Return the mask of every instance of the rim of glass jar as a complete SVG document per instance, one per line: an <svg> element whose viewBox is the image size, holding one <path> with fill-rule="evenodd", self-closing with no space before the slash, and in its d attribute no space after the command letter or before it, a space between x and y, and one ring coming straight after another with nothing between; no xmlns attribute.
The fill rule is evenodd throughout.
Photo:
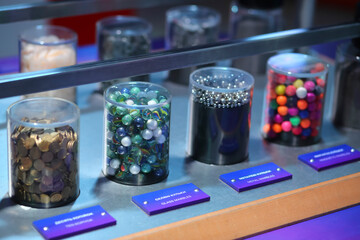
<svg viewBox="0 0 360 240"><path fill-rule="evenodd" d="M143 82L139 82L133 81L135 82L126 82L117 84L110 86L105 90L105 95L104 93L105 98L105 102L109 102L115 105L126 108L137 109L145 109L162 107L163 106L170 103L172 98L172 94L164 87L158 84L152 83ZM163 102L151 105L137 105L136 104L130 105L125 104L127 103L122 103L116 102L110 99L109 97L109 93L110 89L121 86L125 86L128 85L135 85L134 87L137 85L143 85L147 87L154 86L164 90L169 96L165 102Z"/></svg>
<svg viewBox="0 0 360 240"><path fill-rule="evenodd" d="M137 36L145 34L147 35L151 33L152 29L152 24L144 19L139 17L126 16L120 15L115 15L117 16L112 16L101 19L96 23L97 29L98 32L100 27L102 27L102 28L102 31L108 34L110 34L110 33L107 29L103 28L103 25L104 26L111 23L125 23L121 21L123 20L127 20L127 21L131 20L140 22L140 23L144 24L145 27L144 30L137 32L137 34L127 34L125 35L132 36Z"/></svg>
<svg viewBox="0 0 360 240"><path fill-rule="evenodd" d="M300 78L313 78L318 76L327 74L329 68L329 64L322 60L316 57L310 55L298 53L282 53L284 54L280 54L270 57L267 62L267 66L271 69L277 73L283 74L283 75L295 77ZM283 55L294 55L313 59L320 63L322 63L324 67L324 70L319 72L313 73L294 73L288 72L274 68L275 67L271 66L270 61L275 58L280 56Z"/></svg>
<svg viewBox="0 0 360 240"><path fill-rule="evenodd" d="M33 28L28 29L22 32L19 36L20 41L22 41L36 45L49 46L55 46L67 44L76 43L78 38L77 33L74 31L68 28L60 26L48 25L38 25ZM71 38L64 40L65 39L60 39L60 41L47 43L47 42L36 41L29 39L27 39L24 35L27 33L35 30L36 31L41 30L43 29L54 29L59 30L70 33L72 36Z"/></svg>
<svg viewBox="0 0 360 240"><path fill-rule="evenodd" d="M15 122L20 125L27 127L36 128L49 128L60 127L68 125L78 120L80 116L80 110L78 106L72 102L65 99L52 97L34 97L36 98L32 98L22 99L17 101L10 105L7 109L7 119L9 119L13 122ZM59 102L63 102L68 104L75 109L76 114L75 115L75 116L64 121L59 121L51 123L35 123L27 122L19 120L12 118L10 113L12 108L21 103L33 101L43 101L47 102L52 100L55 100Z"/></svg>
<svg viewBox="0 0 360 240"><path fill-rule="evenodd" d="M221 19L221 16L219 12L214 9L208 7L197 5L182 5L184 6L179 6L173 7L167 10L166 13L167 19L171 13L178 11L179 12L187 11L191 11L193 12L201 10L207 11L210 13L214 14L215 18L214 26L218 25Z"/></svg>
<svg viewBox="0 0 360 240"><path fill-rule="evenodd" d="M190 83L195 86L201 89L216 92L222 92L229 93L249 90L254 87L254 83L255 81L253 76L249 73L243 70L235 68L227 67L204 67L206 68L201 68L197 70L196 70L190 74ZM237 72L237 74L243 74L247 75L250 81L250 85L249 83L248 86L240 88L230 88L232 89L224 88L218 88L206 86L198 83L194 80L194 75L200 72L207 70L218 70L229 71Z"/></svg>

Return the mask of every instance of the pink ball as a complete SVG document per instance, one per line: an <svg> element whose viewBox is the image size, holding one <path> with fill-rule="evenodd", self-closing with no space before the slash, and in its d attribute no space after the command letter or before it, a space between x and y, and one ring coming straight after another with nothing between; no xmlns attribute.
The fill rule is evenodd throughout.
<svg viewBox="0 0 360 240"><path fill-rule="evenodd" d="M305 87L307 91L313 91L315 88L315 83L312 81L306 81L304 85L304 87Z"/></svg>
<svg viewBox="0 0 360 240"><path fill-rule="evenodd" d="M297 108L289 108L288 111L289 115L294 116L298 115L299 111Z"/></svg>
<svg viewBox="0 0 360 240"><path fill-rule="evenodd" d="M309 103L314 102L316 99L316 95L313 93L307 93L307 97L306 98Z"/></svg>
<svg viewBox="0 0 360 240"><path fill-rule="evenodd" d="M281 115L280 114L276 114L274 118L274 120L276 123L280 123L283 122L283 119Z"/></svg>
<svg viewBox="0 0 360 240"><path fill-rule="evenodd" d="M287 85L285 92L287 96L294 96L296 93L296 89L293 85L289 85L288 87Z"/></svg>
<svg viewBox="0 0 360 240"><path fill-rule="evenodd" d="M288 132L291 131L292 127L291 122L289 121L284 121L281 125L282 128L284 132Z"/></svg>

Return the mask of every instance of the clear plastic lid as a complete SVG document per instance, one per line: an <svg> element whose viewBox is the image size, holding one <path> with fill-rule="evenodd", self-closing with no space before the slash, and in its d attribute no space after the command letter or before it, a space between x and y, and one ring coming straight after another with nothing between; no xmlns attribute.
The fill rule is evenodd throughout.
<svg viewBox="0 0 360 240"><path fill-rule="evenodd" d="M9 120L23 126L35 128L52 128L64 126L69 125L73 123L79 119L80 113L78 106L71 102L63 99L57 98L49 98L46 97L42 98L31 98L18 101L11 105L7 110L8 120Z"/></svg>
<svg viewBox="0 0 360 240"><path fill-rule="evenodd" d="M33 44L47 46L54 46L73 43L77 43L77 34L73 31L67 28L58 26L44 25L39 25L35 27L28 29L20 34L19 39L23 41Z"/></svg>
<svg viewBox="0 0 360 240"><path fill-rule="evenodd" d="M315 57L303 54L295 53L288 53L284 54L280 54L272 57L268 60L268 67L273 70L277 72L285 75L297 77L302 78L309 78L318 76L326 74L328 67L326 63Z"/></svg>
<svg viewBox="0 0 360 240"><path fill-rule="evenodd" d="M185 29L194 30L194 32L198 28L210 28L218 25L220 21L220 14L216 10L206 7L194 5L186 5L188 6L183 6L172 8L167 11L167 17L168 21L175 21Z"/></svg>
<svg viewBox="0 0 360 240"><path fill-rule="evenodd" d="M97 25L98 31L111 35L137 36L142 35L149 35L152 29L152 25L148 22L147 21L140 18L135 17L117 16L113 16L111 17L105 18L97 22Z"/></svg>
<svg viewBox="0 0 360 240"><path fill-rule="evenodd" d="M235 68L221 67L205 67L207 68L202 68L195 71L190 75L190 83L191 85L201 89L215 92L228 93L243 91L246 91L252 88L254 84L254 79L252 75L244 71Z"/></svg>

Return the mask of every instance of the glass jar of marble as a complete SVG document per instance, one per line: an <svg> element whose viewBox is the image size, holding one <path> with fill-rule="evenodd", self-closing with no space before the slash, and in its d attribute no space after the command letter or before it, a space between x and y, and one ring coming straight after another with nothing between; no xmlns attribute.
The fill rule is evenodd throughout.
<svg viewBox="0 0 360 240"><path fill-rule="evenodd" d="M145 82L128 82L111 86L105 91L104 128L104 156L103 173L110 179L123 184L134 185L145 185L158 182L166 178L169 172L169 145L171 94L163 87L159 85Z"/></svg>

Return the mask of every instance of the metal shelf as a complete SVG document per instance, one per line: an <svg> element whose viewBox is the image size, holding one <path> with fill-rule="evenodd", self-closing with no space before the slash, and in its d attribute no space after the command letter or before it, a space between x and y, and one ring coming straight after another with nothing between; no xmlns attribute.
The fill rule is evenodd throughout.
<svg viewBox="0 0 360 240"><path fill-rule="evenodd" d="M312 29L296 29L261 35L253 37L242 39L224 41L213 44L196 47L152 53L146 55L115 60L102 61L76 65L67 67L28 73L23 73L7 75L0 77L0 98L4 98L14 96L81 85L114 79L152 73L161 71L181 68L252 55L279 50L319 44L327 42L352 38L360 36L360 23L350 23L346 24Z"/></svg>
<svg viewBox="0 0 360 240"><path fill-rule="evenodd" d="M139 8L146 8L176 4L192 4L202 2L206 0L131 0L74 0L70 1L63 1L49 2L25 4L19 4L0 7L0 24L8 23L27 20L31 20L72 16L119 10ZM207 0L207 2L215 2L215 0Z"/></svg>
<svg viewBox="0 0 360 240"><path fill-rule="evenodd" d="M252 234L328 212L360 201L360 175L356 178L354 183L348 178L360 171L360 161L319 172L314 170L297 159L297 155L348 142L354 148L360 149L360 138L359 131L351 131L343 132L336 129L329 120L330 98L327 96L321 143L305 147L289 147L264 142L260 136L262 108L266 76L256 78L253 100L249 148L250 159L239 164L224 166L214 166L186 159L185 150L187 118L188 87L169 83L164 84L173 94L171 120L170 155L170 173L168 178L160 183L144 186L128 186L115 183L104 177L101 171L102 159L103 111L90 106L87 102L87 98L94 89L94 85L80 86L78 90L83 99L78 101L81 110L80 123L81 140L80 145L80 185L81 193L78 199L73 203L62 207L44 210L25 207L13 203L8 197L7 161L0 162L0 238L5 240L18 239L41 239L40 235L31 227L32 221L100 204L117 220L117 225L77 236L72 239L111 239L122 236L126 239L132 239L128 235L137 233L145 239L234 239ZM211 201L149 217L130 201L132 196L182 184L193 183L211 196ZM218 177L222 174L262 164L271 161L293 174L293 179L240 193L235 191L220 181ZM4 161L6 155L6 126L0 127L0 152ZM341 186L328 183L343 177L347 180ZM282 202L284 196L291 197L291 201ZM173 231L169 234L167 224L171 224ZM228 218L223 217L224 212L233 214ZM270 204L265 213L263 204ZM0 123L5 122L5 116L2 116ZM328 93L332 90L329 84ZM332 191L328 190L327 186L331 187Z"/></svg>

